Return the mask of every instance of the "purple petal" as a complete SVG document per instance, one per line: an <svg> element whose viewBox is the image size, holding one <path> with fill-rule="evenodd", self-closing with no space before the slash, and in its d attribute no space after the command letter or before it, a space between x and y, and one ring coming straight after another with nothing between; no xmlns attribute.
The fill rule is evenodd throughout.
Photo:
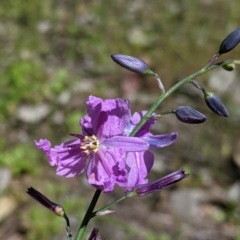
<svg viewBox="0 0 240 240"><path fill-rule="evenodd" d="M102 147L91 159L87 167L87 174L86 172L87 178L89 183L98 189L102 190L106 193L112 191L116 182L118 178L122 181L123 181L124 177L126 174L125 165L123 159L124 161L124 151L120 151L116 149L109 149ZM126 182L126 177L125 180Z"/></svg>
<svg viewBox="0 0 240 240"><path fill-rule="evenodd" d="M147 151L146 152L142 152L128 153L126 163L129 168L127 183L124 187L126 187L126 192L130 192L135 187L141 184L144 184L148 182L147 176L153 165L154 160L154 156L151 152Z"/></svg>
<svg viewBox="0 0 240 240"><path fill-rule="evenodd" d="M113 136L123 134L124 130L128 124L130 120L130 114L129 101L122 99L108 99L104 101L96 97L90 96L86 104L87 106L87 110L88 114L91 119L93 131L97 137L101 140Z"/></svg>
<svg viewBox="0 0 240 240"><path fill-rule="evenodd" d="M102 142L103 145L111 148L119 148L123 149L128 152L133 152L138 151L136 152L148 150L149 146L149 144L141 138L133 137L116 136L104 140L104 142Z"/></svg>
<svg viewBox="0 0 240 240"><path fill-rule="evenodd" d="M40 150L44 151L47 156L48 161L51 166L57 165L58 161L58 159L55 153L51 151L51 142L46 139L40 139L38 143L36 140L34 141L37 148L42 149Z"/></svg>
<svg viewBox="0 0 240 240"><path fill-rule="evenodd" d="M141 111L143 112L135 112L131 118L131 122L130 123L125 130L126 135L128 135L129 136L132 131L141 120L146 113L146 111ZM149 131L149 129L152 125L156 123L156 119L150 118L141 128L137 133L135 136L139 137L152 135Z"/></svg>
<svg viewBox="0 0 240 240"><path fill-rule="evenodd" d="M86 161L86 155L82 152L80 148L68 148L67 146L69 145L80 144L80 140L79 139L75 140L73 140L63 143L60 145L53 148L51 148L51 144L48 140L44 139L43 141L42 138L39 142L35 141L36 146L40 149L44 151L47 156L50 165L52 166L57 165L57 175L59 175L67 177L71 177L80 174L84 169Z"/></svg>
<svg viewBox="0 0 240 240"><path fill-rule="evenodd" d="M86 158L80 161L76 160L73 165L72 163L71 166L67 166L59 165L57 168L56 173L57 175L67 177L67 178L74 177L82 173L85 167L86 163Z"/></svg>
<svg viewBox="0 0 240 240"><path fill-rule="evenodd" d="M87 115L83 117L80 121L80 125L82 128L82 134L85 135L89 136L94 135L92 127L91 118Z"/></svg>
<svg viewBox="0 0 240 240"><path fill-rule="evenodd" d="M51 146L50 140L49 142L47 139L40 139L38 143L36 140L34 141L37 148L38 148L44 151L45 152L50 152Z"/></svg>
<svg viewBox="0 0 240 240"><path fill-rule="evenodd" d="M160 148L168 146L175 142L177 140L178 134L176 133L169 133L171 134L156 135L154 136L142 137L142 139L149 143L150 147L153 148Z"/></svg>

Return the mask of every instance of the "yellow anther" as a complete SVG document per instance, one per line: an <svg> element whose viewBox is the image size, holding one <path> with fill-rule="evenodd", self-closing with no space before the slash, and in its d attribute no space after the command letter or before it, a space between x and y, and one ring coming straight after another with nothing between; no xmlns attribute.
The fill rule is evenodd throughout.
<svg viewBox="0 0 240 240"><path fill-rule="evenodd" d="M98 150L99 146L99 142L96 136L94 135L90 136L85 136L81 142L80 147L80 149L84 150L83 152L87 155L88 155L92 152L96 153Z"/></svg>

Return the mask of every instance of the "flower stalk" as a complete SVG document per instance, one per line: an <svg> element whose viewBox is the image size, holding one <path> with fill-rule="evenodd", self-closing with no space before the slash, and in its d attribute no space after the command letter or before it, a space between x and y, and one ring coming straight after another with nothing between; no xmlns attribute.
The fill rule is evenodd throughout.
<svg viewBox="0 0 240 240"><path fill-rule="evenodd" d="M152 116L152 115L162 103L165 100L174 92L185 84L188 83L192 82L192 80L205 73L218 67L231 63L235 63L239 64L240 62L237 60L230 60L223 62L213 65L204 67L200 70L183 79L173 86L168 90L164 93L162 93L158 99L151 107L130 134L131 137L135 136L141 128ZM131 192L127 194L126 194L113 202L98 210L94 212L93 211L101 192L100 190L96 190L90 205L79 228L77 235L75 239L76 240L81 240L90 219L96 216L98 212L101 212L107 210L114 205L119 202L127 198L128 197L134 196L137 194L135 192Z"/></svg>
<svg viewBox="0 0 240 240"><path fill-rule="evenodd" d="M92 214L98 200L100 196L101 192L101 190L97 190L99 189L96 190L91 202L83 219L78 231L77 236L76 234L75 240L81 240L82 238L86 228L90 220L93 216L93 214Z"/></svg>

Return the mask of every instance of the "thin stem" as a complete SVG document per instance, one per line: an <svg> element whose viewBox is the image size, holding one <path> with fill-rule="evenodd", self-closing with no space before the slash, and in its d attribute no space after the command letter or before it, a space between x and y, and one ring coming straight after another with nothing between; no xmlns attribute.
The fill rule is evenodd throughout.
<svg viewBox="0 0 240 240"><path fill-rule="evenodd" d="M163 111L153 116L154 117L159 115L160 116L166 115L169 114L173 114L174 112L174 110L169 110L171 111Z"/></svg>
<svg viewBox="0 0 240 240"><path fill-rule="evenodd" d="M141 128L152 115L154 112L166 98L168 98L172 93L185 84L190 82L197 77L213 69L231 62L234 62L230 60L225 62L217 64L218 65L213 65L207 68L205 67L200 70L197 72L185 78L173 86L165 93L161 94L159 98L152 106L144 116L138 124L131 133L130 136L134 136Z"/></svg>
<svg viewBox="0 0 240 240"><path fill-rule="evenodd" d="M92 217L92 214L98 200L101 193L101 190L96 189L95 193L90 204L86 213L80 226L78 230L78 232L75 238L75 240L81 240L87 226L89 222Z"/></svg>
<svg viewBox="0 0 240 240"><path fill-rule="evenodd" d="M135 192L131 192L127 194L126 194L118 199L107 205L102 208L101 208L93 213L93 217L97 215L96 214L99 212L102 212L109 209L111 207L125 199L129 197L135 196L136 195Z"/></svg>

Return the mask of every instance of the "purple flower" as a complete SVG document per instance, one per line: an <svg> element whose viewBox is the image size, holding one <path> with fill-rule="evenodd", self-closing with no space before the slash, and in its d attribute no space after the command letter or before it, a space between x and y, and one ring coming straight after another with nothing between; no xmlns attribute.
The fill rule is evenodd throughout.
<svg viewBox="0 0 240 240"><path fill-rule="evenodd" d="M135 137L129 137L129 132L141 118L144 115L135 115L131 118L129 102L123 99L111 99L103 100L90 95L86 103L87 114L84 118L80 120L80 125L82 129L82 134L69 134L77 139L68 141L52 148L51 144L48 140L44 139L39 140L39 142L35 141L37 147L45 152L51 166L57 166L57 175L68 177L73 177L82 173L86 168L86 175L89 183L98 189L108 192L112 191L115 184L127 188L136 186L136 183L147 181L142 179L146 177L153 164L153 154L147 151L151 146L158 147L167 146L175 141L177 137L176 133L168 135L152 136L148 130L151 125L154 124L155 120L149 120L140 130Z"/></svg>
<svg viewBox="0 0 240 240"><path fill-rule="evenodd" d="M152 182L147 184L137 186L135 190L136 194L139 196L143 196L156 191L159 191L165 188L170 186L175 183L189 176L188 174L185 174L184 170L180 170L176 171Z"/></svg>

